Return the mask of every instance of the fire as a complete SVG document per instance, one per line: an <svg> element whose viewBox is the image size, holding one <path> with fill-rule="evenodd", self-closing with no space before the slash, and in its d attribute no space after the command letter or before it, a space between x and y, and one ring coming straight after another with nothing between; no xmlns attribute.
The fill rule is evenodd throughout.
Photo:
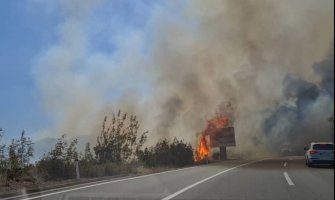
<svg viewBox="0 0 335 200"><path fill-rule="evenodd" d="M208 124L207 129L211 129L209 130L207 131L209 131L213 130L212 129L223 128L227 127L229 124L230 123L228 118L223 116L218 116L208 121Z"/></svg>
<svg viewBox="0 0 335 200"><path fill-rule="evenodd" d="M204 159L209 157L209 152L210 154L211 148L209 142L207 141L208 135L215 130L220 128L224 128L230 125L230 121L228 117L221 115L219 115L209 120L208 121L206 129L202 132L199 138L199 143L196 149L196 153L195 158L196 161L200 161Z"/></svg>
<svg viewBox="0 0 335 200"><path fill-rule="evenodd" d="M198 161L205 159L207 157L208 157L210 150L209 146L207 142L206 136L202 134L200 136L200 141L196 151L196 156L195 160Z"/></svg>

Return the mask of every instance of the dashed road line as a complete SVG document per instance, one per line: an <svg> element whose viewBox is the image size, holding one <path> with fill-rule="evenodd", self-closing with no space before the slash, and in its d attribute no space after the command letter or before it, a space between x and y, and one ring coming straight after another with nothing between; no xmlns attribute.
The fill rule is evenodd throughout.
<svg viewBox="0 0 335 200"><path fill-rule="evenodd" d="M287 172L285 172L283 173L286 180L288 184L288 185L293 186L295 185L289 176Z"/></svg>

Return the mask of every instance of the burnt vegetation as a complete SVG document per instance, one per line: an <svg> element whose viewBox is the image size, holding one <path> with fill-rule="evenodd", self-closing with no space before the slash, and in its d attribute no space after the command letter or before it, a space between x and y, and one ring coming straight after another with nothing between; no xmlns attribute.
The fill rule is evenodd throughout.
<svg viewBox="0 0 335 200"><path fill-rule="evenodd" d="M117 114L113 114L110 121L106 116L103 121L101 131L97 137L97 140L94 147L89 143L87 143L83 152L78 152L78 139L70 139L65 135L61 136L50 150L43 155L39 160L32 164L31 160L34 155L33 143L30 138L27 138L24 130L21 134L21 136L18 140L13 139L11 143L7 145L1 140L4 133L0 128L0 176L1 182L8 185L12 182L29 181L33 182L53 180L59 180L72 179L76 178L76 162L79 163L80 178L86 178L108 176L120 174L132 174L141 173L141 169L163 167L179 167L193 165L193 150L191 145L175 138L171 141L165 139L158 142L154 145L150 147L145 147L148 132L139 132L140 125L135 115L129 115L118 110Z"/></svg>

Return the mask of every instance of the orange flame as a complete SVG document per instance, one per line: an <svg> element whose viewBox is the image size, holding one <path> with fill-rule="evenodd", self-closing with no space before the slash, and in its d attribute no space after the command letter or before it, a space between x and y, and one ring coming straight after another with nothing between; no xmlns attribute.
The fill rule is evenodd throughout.
<svg viewBox="0 0 335 200"><path fill-rule="evenodd" d="M210 150L209 145L207 143L206 136L202 134L200 136L200 141L198 146L196 150L196 155L195 160L198 161L205 159L207 157L208 157Z"/></svg>
<svg viewBox="0 0 335 200"><path fill-rule="evenodd" d="M196 149L196 153L195 158L196 161L200 161L204 159L209 157L209 155L211 148L208 142L207 141L206 136L210 135L211 133L217 129L224 128L230 125L230 121L228 117L221 115L219 115L209 120L208 121L206 129L202 132L199 138L199 143Z"/></svg>
<svg viewBox="0 0 335 200"><path fill-rule="evenodd" d="M210 134L213 130L227 127L229 125L230 121L227 117L223 116L218 116L210 120L208 120L208 122L207 127L204 134Z"/></svg>

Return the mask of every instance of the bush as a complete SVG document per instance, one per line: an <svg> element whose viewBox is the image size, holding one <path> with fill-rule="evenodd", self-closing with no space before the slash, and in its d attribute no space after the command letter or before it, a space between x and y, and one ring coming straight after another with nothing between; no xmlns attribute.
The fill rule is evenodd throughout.
<svg viewBox="0 0 335 200"><path fill-rule="evenodd" d="M143 162L146 166L150 167L165 166L173 166L177 167L188 166L194 164L193 157L193 150L190 144L186 144L181 140L174 138L173 142L171 143L166 139L162 141L157 143L154 147L146 148L142 151L139 151L138 154L139 160Z"/></svg>
<svg viewBox="0 0 335 200"><path fill-rule="evenodd" d="M175 138L173 142L170 146L171 155L171 159L172 165L177 166L185 166L192 165L194 162L194 158L192 146L190 144L186 144L182 141L179 141Z"/></svg>
<svg viewBox="0 0 335 200"><path fill-rule="evenodd" d="M87 165L81 161L79 165L80 169L80 174L82 178L89 178L96 177L111 176L123 174L133 174L138 172L137 168L138 170L139 165L134 162L126 163L119 163L121 162L115 163L108 162L104 163L91 163Z"/></svg>
<svg viewBox="0 0 335 200"><path fill-rule="evenodd" d="M40 160L37 165L38 172L40 173L45 180L57 180L70 179L75 177L75 167L73 163L66 163L63 159L45 157Z"/></svg>
<svg viewBox="0 0 335 200"><path fill-rule="evenodd" d="M77 139L72 140L69 145L66 140L66 136L62 135L58 140L53 149L44 156L37 164L37 168L39 172L43 177L44 179L49 180L55 180L68 179L75 178L75 160L78 160L77 145Z"/></svg>

